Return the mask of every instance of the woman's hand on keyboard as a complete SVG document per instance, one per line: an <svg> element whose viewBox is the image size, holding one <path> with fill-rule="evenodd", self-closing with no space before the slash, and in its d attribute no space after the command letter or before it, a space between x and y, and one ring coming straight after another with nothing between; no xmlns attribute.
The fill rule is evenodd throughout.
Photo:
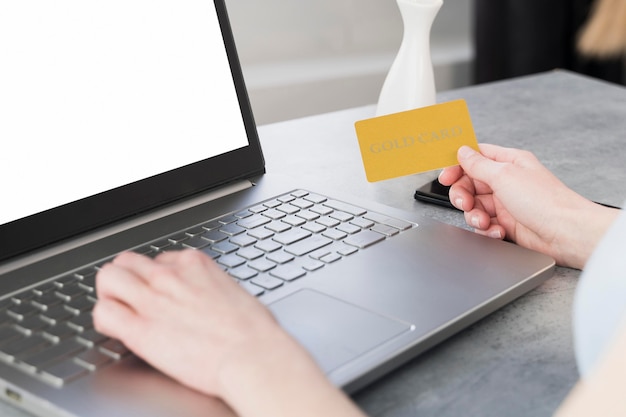
<svg viewBox="0 0 626 417"><path fill-rule="evenodd" d="M208 257L198 251L188 250L163 254L154 259L132 253L121 254L112 263L104 265L97 277L98 301L93 312L96 329L121 341L136 354L158 369L190 387L206 394L220 397L240 415L302 416L307 415L362 415L344 394L331 385L306 351L281 328L269 311L257 299L246 292Z"/></svg>
<svg viewBox="0 0 626 417"><path fill-rule="evenodd" d="M582 268L601 237L617 215L618 211L594 203L580 196L561 182L529 152L495 145L481 144L479 153L468 147L460 148L457 155L460 165L443 169L438 180L445 185L451 185L450 200L456 207L464 211L466 222L479 233L495 238L508 239L521 245L550 255L561 265Z"/></svg>

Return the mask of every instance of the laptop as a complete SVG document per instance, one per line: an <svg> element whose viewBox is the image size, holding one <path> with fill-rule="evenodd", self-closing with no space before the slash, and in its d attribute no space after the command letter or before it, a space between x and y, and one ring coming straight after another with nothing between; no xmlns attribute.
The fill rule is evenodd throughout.
<svg viewBox="0 0 626 417"><path fill-rule="evenodd" d="M89 311L98 297L93 285L98 268L122 251L131 250L153 256L164 251L188 248L205 252L273 312L281 324L312 353L331 381L348 392L355 391L542 283L554 273L553 259L506 242L497 241L408 212L322 189L312 189L265 175L264 161L223 0L174 2L158 0L90 1L41 1L4 4L0 13L0 135L5 145L0 157L3 196L0 218L0 395L9 404L41 416L197 416L233 414L222 402L191 391L145 364L118 342L95 332Z"/></svg>

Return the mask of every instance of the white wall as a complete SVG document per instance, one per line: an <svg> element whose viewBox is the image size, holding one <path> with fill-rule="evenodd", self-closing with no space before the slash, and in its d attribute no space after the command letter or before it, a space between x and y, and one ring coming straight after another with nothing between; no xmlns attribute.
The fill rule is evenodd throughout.
<svg viewBox="0 0 626 417"><path fill-rule="evenodd" d="M262 124L351 107L375 103L386 74L399 47L402 35L402 23L396 2L392 0L319 0L313 1L291 0L226 0L237 46L257 123ZM431 31L431 51L438 91L468 85L471 81L471 62L473 55L471 37L471 0L445 0Z"/></svg>

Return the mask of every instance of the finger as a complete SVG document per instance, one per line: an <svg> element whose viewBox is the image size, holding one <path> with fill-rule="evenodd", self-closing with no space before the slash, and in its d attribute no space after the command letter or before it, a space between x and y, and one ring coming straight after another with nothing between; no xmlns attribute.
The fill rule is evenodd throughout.
<svg viewBox="0 0 626 417"><path fill-rule="evenodd" d="M532 154L531 153L514 148L509 148L491 144L484 144L479 144L480 153L487 158L497 162L504 162L513 163L519 160L522 156L525 158Z"/></svg>
<svg viewBox="0 0 626 417"><path fill-rule="evenodd" d="M465 220L468 225L476 229L481 230L488 228L491 222L491 218L484 210L479 208L476 208L464 213Z"/></svg>
<svg viewBox="0 0 626 417"><path fill-rule="evenodd" d="M180 299L184 292L181 282L185 278L181 272L181 267L180 262L172 262L180 252L163 253L154 259L144 256L132 253L125 253L121 254L114 260L114 264L126 269L131 273L138 277L148 286L159 294L176 299Z"/></svg>
<svg viewBox="0 0 626 417"><path fill-rule="evenodd" d="M505 230L501 225L495 224L491 224L488 228L484 230L476 229L475 232L482 235L492 238L501 240L505 238L506 234Z"/></svg>
<svg viewBox="0 0 626 417"><path fill-rule="evenodd" d="M119 302L113 299L105 298L107 299L99 299L92 312L95 329L99 332L119 340L128 345L134 345L133 338L141 337L142 328L144 327L140 318L136 313L125 304Z"/></svg>
<svg viewBox="0 0 626 417"><path fill-rule="evenodd" d="M498 179L502 177L501 172L508 163L498 162L483 155L477 152L473 149L467 146L462 146L459 150L457 155L460 165L469 177L476 181L479 181L485 184L490 188L493 189Z"/></svg>
<svg viewBox="0 0 626 417"><path fill-rule="evenodd" d="M498 215L495 204L493 194L487 194L485 195L477 195L474 197L475 201L475 207L478 207L487 213L490 218L494 218Z"/></svg>
<svg viewBox="0 0 626 417"><path fill-rule="evenodd" d="M157 265L154 260L146 256L131 252L125 252L120 254L113 260L113 264L119 266L128 270L145 280L152 274Z"/></svg>
<svg viewBox="0 0 626 417"><path fill-rule="evenodd" d="M96 291L99 299L105 299L110 298L126 304L130 308L136 311L141 311L145 303L151 296L151 291L144 281L138 276L127 269L115 264L111 263L103 266L96 276Z"/></svg>
<svg viewBox="0 0 626 417"><path fill-rule="evenodd" d="M474 200L475 189L474 184L470 178L466 176L462 176L458 181L451 185L449 192L449 199L455 207L463 211L468 211L472 209L475 203Z"/></svg>
<svg viewBox="0 0 626 417"><path fill-rule="evenodd" d="M450 167L444 168L439 175L438 180L441 184L447 186L451 185L457 181L463 176L463 172L462 168L458 165Z"/></svg>
<svg viewBox="0 0 626 417"><path fill-rule="evenodd" d="M184 271L179 278L190 283L207 283L211 284L216 281L223 281L226 275L215 261L202 252L190 249L174 253L165 253L162 258L157 258L157 262L168 262L174 268L180 271Z"/></svg>

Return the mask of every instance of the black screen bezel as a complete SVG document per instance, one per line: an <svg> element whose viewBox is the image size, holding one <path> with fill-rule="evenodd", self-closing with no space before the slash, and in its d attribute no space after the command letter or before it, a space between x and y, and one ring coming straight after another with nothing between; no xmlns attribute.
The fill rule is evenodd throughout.
<svg viewBox="0 0 626 417"><path fill-rule="evenodd" d="M241 148L108 191L8 223L0 226L0 242L2 242L0 253L0 261L61 241L175 201L225 184L231 181L252 177L264 173L264 161L252 112L246 89L224 0L214 0L215 6L225 45L249 144ZM46 167L39 167L44 175ZM19 196L6 196L10 198L19 198ZM58 184L60 188L69 185Z"/></svg>

